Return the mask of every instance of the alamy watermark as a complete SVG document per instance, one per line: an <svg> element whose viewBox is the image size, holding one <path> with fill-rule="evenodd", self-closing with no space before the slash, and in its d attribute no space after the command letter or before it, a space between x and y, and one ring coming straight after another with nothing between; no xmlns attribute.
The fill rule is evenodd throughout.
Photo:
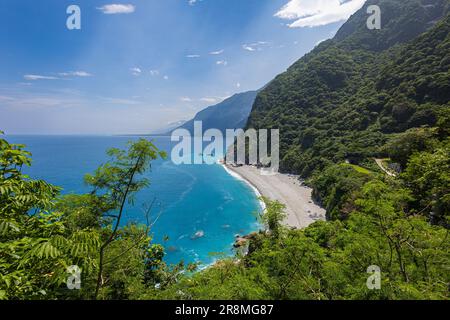
<svg viewBox="0 0 450 320"><path fill-rule="evenodd" d="M377 5L371 5L367 7L367 13L371 15L369 17L367 20L366 24L368 29L371 30L380 30L381 28L381 8Z"/></svg>
<svg viewBox="0 0 450 320"><path fill-rule="evenodd" d="M367 272L368 274L372 274L368 277L366 284L368 289L371 290L380 290L381 288L381 269L379 266L373 265L368 267Z"/></svg>
<svg viewBox="0 0 450 320"><path fill-rule="evenodd" d="M222 131L218 129L209 129L203 132L203 125L201 121L195 121L193 135L188 129L178 129L172 132L171 141L178 142L172 149L171 156L172 162L177 165L186 164L190 165L195 164L207 164L211 165L217 163L217 157L213 156L225 153L223 162L229 165L254 165L260 167L262 175L273 175L279 172L279 155L280 149L279 145L280 135L278 129L266 130L268 129L249 129L245 131L242 129L227 129L225 133L225 138ZM208 144L204 148L204 143Z"/></svg>
<svg viewBox="0 0 450 320"><path fill-rule="evenodd" d="M80 30L81 28L81 10L79 6L77 5L70 5L69 7L68 5L66 12L69 16L66 21L66 26L68 30Z"/></svg>
<svg viewBox="0 0 450 320"><path fill-rule="evenodd" d="M80 290L81 288L81 269L76 265L72 265L67 268L67 273L69 273L69 275L66 282L67 288L70 290Z"/></svg>
<svg viewBox="0 0 450 320"><path fill-rule="evenodd" d="M72 4L67 7L66 12L69 16L66 21L66 26L68 30L81 30L81 8L77 5ZM381 30L381 8L377 5L371 5L367 7L367 14L371 14L367 20L366 25L369 30Z"/></svg>

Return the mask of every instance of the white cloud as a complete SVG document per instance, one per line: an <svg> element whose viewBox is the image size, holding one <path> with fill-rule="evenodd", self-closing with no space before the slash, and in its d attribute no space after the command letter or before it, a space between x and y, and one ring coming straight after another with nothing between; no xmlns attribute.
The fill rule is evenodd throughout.
<svg viewBox="0 0 450 320"><path fill-rule="evenodd" d="M367 0L290 0L287 4L278 11L275 15L277 17L288 20L296 20L292 23L287 25L292 28L299 27L312 27L325 25L336 22L346 20L354 13L362 7Z"/></svg>
<svg viewBox="0 0 450 320"><path fill-rule="evenodd" d="M140 102L136 100L127 99L117 98L105 97L101 99L106 102L106 103L124 105L136 105L140 104Z"/></svg>
<svg viewBox="0 0 450 320"><path fill-rule="evenodd" d="M46 80L55 80L59 79L59 78L51 76L45 76L39 75L27 74L29 75L24 75L24 79L29 81Z"/></svg>
<svg viewBox="0 0 450 320"><path fill-rule="evenodd" d="M181 96L180 101L185 102L192 102L192 99L188 97L182 97Z"/></svg>
<svg viewBox="0 0 450 320"><path fill-rule="evenodd" d="M227 66L228 64L228 62L224 60L223 60L216 61L216 64L219 65Z"/></svg>
<svg viewBox="0 0 450 320"><path fill-rule="evenodd" d="M48 76L32 74L28 74L23 76L25 80L29 81L48 80L57 80L65 78L76 77L89 77L93 76L93 75L85 71L71 71L69 72L62 72L58 73L58 77L54 76Z"/></svg>
<svg viewBox="0 0 450 320"><path fill-rule="evenodd" d="M59 76L64 77L89 77L93 76L93 75L87 72L83 71L72 71L68 72L63 72L59 73Z"/></svg>
<svg viewBox="0 0 450 320"><path fill-rule="evenodd" d="M200 58L200 55L196 54L190 54L192 55L188 55L185 57L190 58Z"/></svg>
<svg viewBox="0 0 450 320"><path fill-rule="evenodd" d="M105 14L126 14L133 13L135 10L135 6L130 4L109 4L98 8L97 9L101 11Z"/></svg>
<svg viewBox="0 0 450 320"><path fill-rule="evenodd" d="M158 76L160 74L158 70L150 70L150 75L153 76Z"/></svg>
<svg viewBox="0 0 450 320"><path fill-rule="evenodd" d="M214 51L213 51L208 54L213 55L219 55L223 53L224 52L223 48L222 50Z"/></svg>
<svg viewBox="0 0 450 320"><path fill-rule="evenodd" d="M236 83L236 87L239 88L241 87L241 85L238 81L238 83Z"/></svg>
<svg viewBox="0 0 450 320"><path fill-rule="evenodd" d="M72 107L79 104L80 100L67 96L62 97L58 95L54 95L38 94L39 95L23 93L16 96L0 96L0 102L4 103L5 106L12 108L31 108L34 110L38 109L51 108L58 107L59 109Z"/></svg>
<svg viewBox="0 0 450 320"><path fill-rule="evenodd" d="M252 52L257 50L256 49L248 45L243 44L245 45L242 46L244 50Z"/></svg>
<svg viewBox="0 0 450 320"><path fill-rule="evenodd" d="M270 42L263 41L259 41L254 43L241 45L244 50L252 52L257 51L262 51L262 47L268 45L269 43Z"/></svg>
<svg viewBox="0 0 450 320"><path fill-rule="evenodd" d="M0 101L14 101L15 99L15 98L7 96L1 96L0 94Z"/></svg>
<svg viewBox="0 0 450 320"><path fill-rule="evenodd" d="M163 79L166 80L170 79L169 78L169 76L165 75L164 75Z"/></svg>
<svg viewBox="0 0 450 320"><path fill-rule="evenodd" d="M132 68L130 70L132 74L132 75L137 76L141 75L142 71L140 68L136 67Z"/></svg>
<svg viewBox="0 0 450 320"><path fill-rule="evenodd" d="M214 103L218 101L216 98L210 97L203 97L205 98L201 98L200 101L210 103Z"/></svg>

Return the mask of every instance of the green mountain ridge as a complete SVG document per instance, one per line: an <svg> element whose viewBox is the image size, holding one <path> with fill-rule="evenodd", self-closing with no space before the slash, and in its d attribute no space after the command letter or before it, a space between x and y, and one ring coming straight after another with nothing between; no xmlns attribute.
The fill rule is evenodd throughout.
<svg viewBox="0 0 450 320"><path fill-rule="evenodd" d="M346 160L358 164L372 157L386 156L380 148L395 134L417 127L443 125L449 105L450 80L449 65L450 58L449 15L450 2L446 0L409 0L405 1L389 0L374 0L368 2L342 26L334 38L321 44L294 64L284 73L278 76L264 89L257 96L246 128L279 128L281 136L281 171L297 173L307 177L329 165ZM382 30L369 30L366 26L366 21L369 16L366 12L367 6L373 4L380 5L382 17Z"/></svg>

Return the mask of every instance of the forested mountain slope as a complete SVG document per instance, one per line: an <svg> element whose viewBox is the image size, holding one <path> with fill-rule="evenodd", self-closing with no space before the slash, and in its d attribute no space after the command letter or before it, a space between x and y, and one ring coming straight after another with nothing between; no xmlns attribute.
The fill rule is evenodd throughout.
<svg viewBox="0 0 450 320"><path fill-rule="evenodd" d="M281 167L283 171L295 172L307 177L331 164L349 160L353 163L360 164L375 156L386 156L383 146L397 133L423 126L445 128L448 123L450 88L450 19L448 15L450 5L448 0L370 0L342 26L334 38L321 44L272 81L256 98L247 127L262 128L279 128L281 136ZM381 7L382 30L369 30L365 23L369 16L366 12L368 6L374 4Z"/></svg>

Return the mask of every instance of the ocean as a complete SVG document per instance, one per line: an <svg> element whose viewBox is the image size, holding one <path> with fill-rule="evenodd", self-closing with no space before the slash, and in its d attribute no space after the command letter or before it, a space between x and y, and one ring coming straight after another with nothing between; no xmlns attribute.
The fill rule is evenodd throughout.
<svg viewBox="0 0 450 320"><path fill-rule="evenodd" d="M166 249L166 263L173 264L182 261L189 263L196 262L203 266L209 265L219 258L232 255L235 235L245 235L260 228L255 215L262 209L253 189L243 181L231 175L220 165L175 165L170 159L170 151L173 145L169 137L145 137L153 141L157 147L168 152L169 159L152 161L152 169L145 175L150 179L151 185L137 195L134 205L126 207L124 222L145 223L144 207L154 200L161 204L162 213L151 231L154 243L162 244ZM25 144L27 150L32 153L32 166L23 170L33 179L42 179L63 188L62 194L85 193L91 191L83 182L84 175L93 171L100 165L107 161L106 150L112 147L125 148L128 141L138 139L138 137L118 136L5 136L9 142ZM158 213L159 209L154 211L154 216Z"/></svg>

